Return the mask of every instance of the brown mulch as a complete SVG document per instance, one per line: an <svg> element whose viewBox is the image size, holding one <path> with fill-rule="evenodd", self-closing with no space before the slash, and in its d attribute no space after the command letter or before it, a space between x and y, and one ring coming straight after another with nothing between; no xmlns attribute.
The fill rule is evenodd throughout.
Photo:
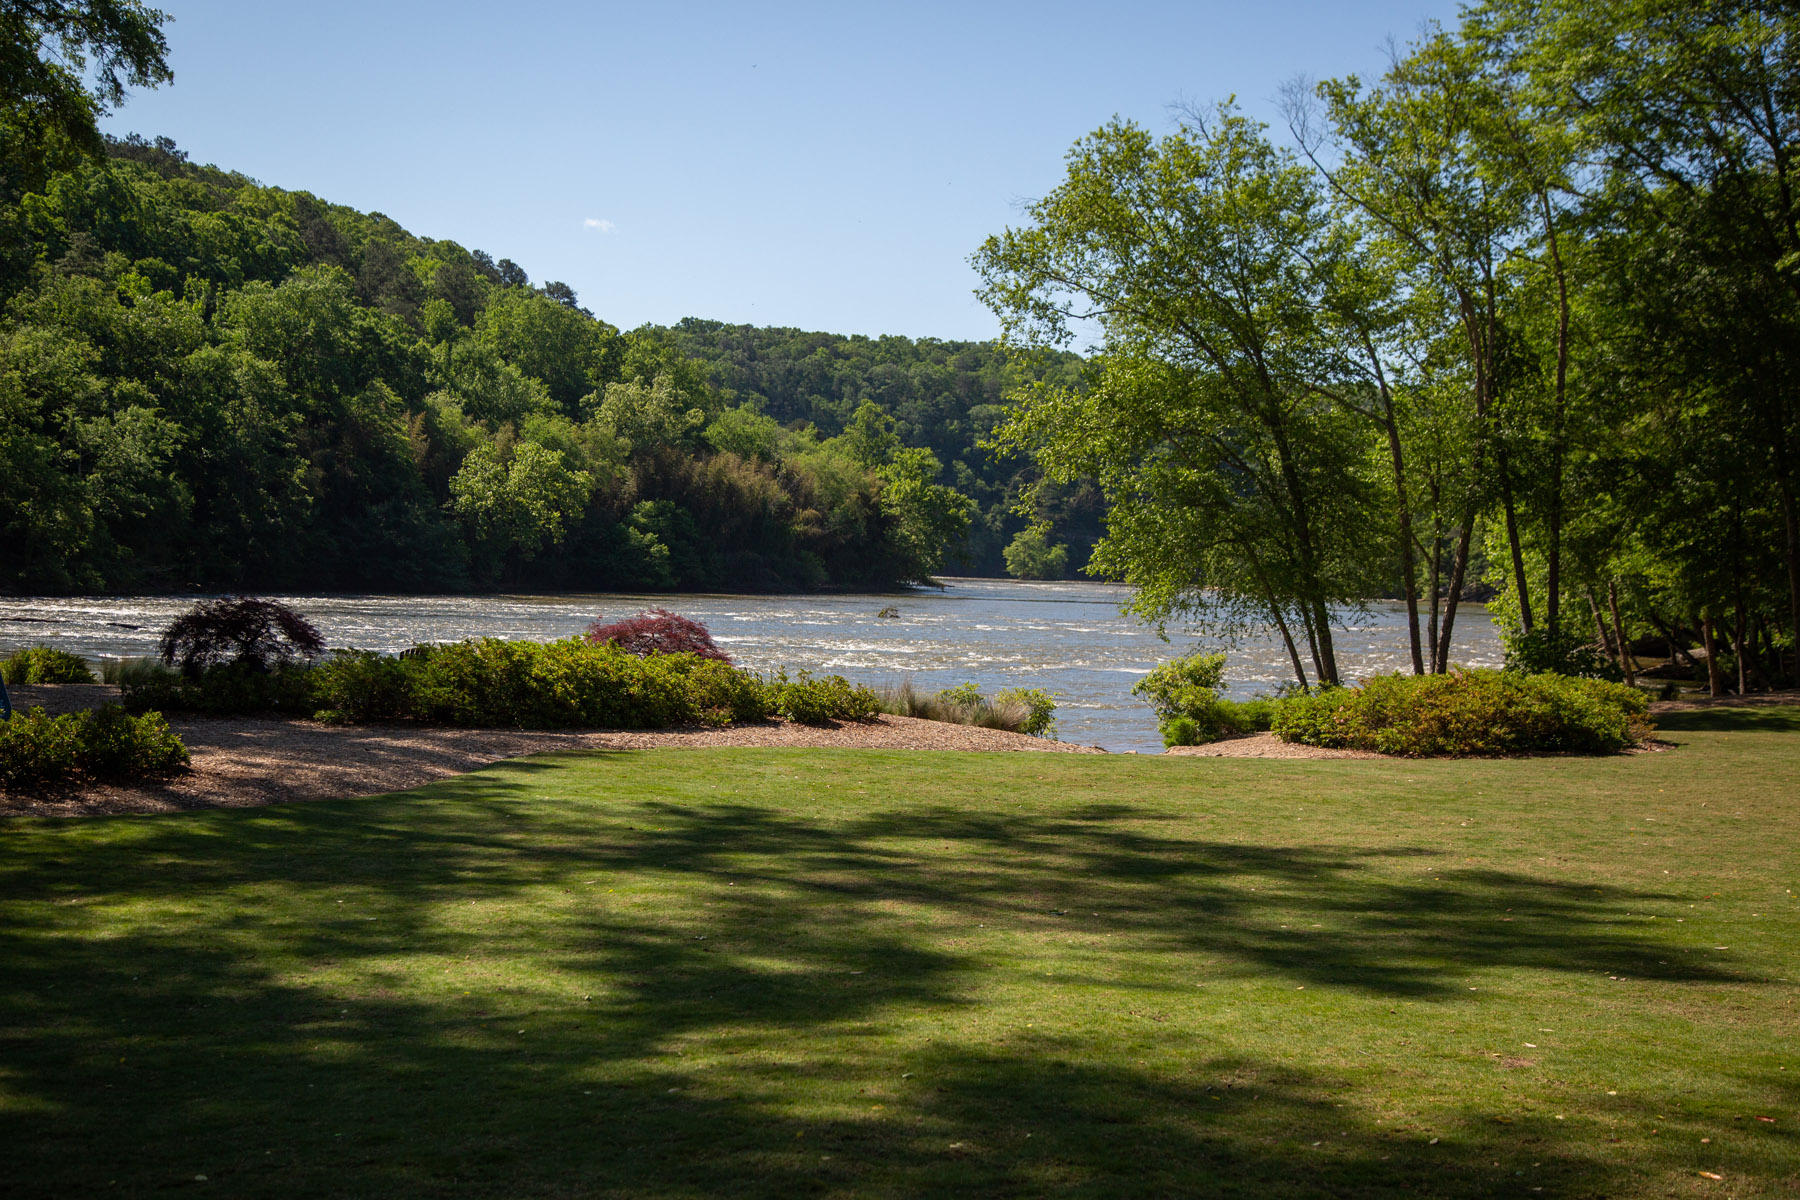
<svg viewBox="0 0 1800 1200"><path fill-rule="evenodd" d="M1231 736L1209 744L1168 748L1166 754L1187 756L1274 759L1372 759L1388 757L1371 751L1320 747L1281 741L1273 733L1261 732L1251 734Z"/></svg>
<svg viewBox="0 0 1800 1200"><path fill-rule="evenodd" d="M0 815L73 816L168 812L363 796L403 790L515 757L558 751L649 749L667 747L787 747L1103 753L1098 749L988 729L887 715L870 722L814 727L782 721L728 727L654 731L546 731L326 725L303 720L184 717L170 716L170 725L190 749L193 771L166 781L126 786L92 786L47 797L0 792ZM41 705L51 712L66 712L117 699L117 688L100 685L14 686L12 696L16 709Z"/></svg>

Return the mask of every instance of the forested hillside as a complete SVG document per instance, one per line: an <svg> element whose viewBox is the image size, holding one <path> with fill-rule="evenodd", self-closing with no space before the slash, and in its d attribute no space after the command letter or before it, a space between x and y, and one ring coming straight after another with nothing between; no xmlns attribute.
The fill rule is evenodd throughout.
<svg viewBox="0 0 1800 1200"><path fill-rule="evenodd" d="M654 333L684 354L708 364L724 403L751 407L783 424L808 423L827 436L842 432L863 402L873 403L896 420L894 433L906 444L929 448L946 467L949 482L979 504L958 564L979 574L1066 575L1084 566L1102 530L1104 507L1099 491L1089 481L1044 484L1031 494L1033 520L1012 511L1040 476L1029 456L995 454L983 444L1005 417L1005 391L1035 377L1076 385L1081 360L1071 353L1051 352L1021 364L994 342L957 342L889 336L876 338L726 324L691 318ZM1041 525L1048 536L1037 538L1028 527Z"/></svg>
<svg viewBox="0 0 1800 1200"><path fill-rule="evenodd" d="M883 412L740 407L683 348L692 339L653 329L624 333L584 310L566 284L535 285L512 261L410 233L391 221L191 162L170 142L132 138L40 174L6 171L0 213L0 589L34 592L164 589L870 589L923 579L963 542L972 504L946 483L934 445L956 446L956 479L984 484L970 431L932 431L924 411L899 428ZM992 386L959 383L956 366L940 381L948 394L992 396ZM1000 370L991 349L976 367Z"/></svg>

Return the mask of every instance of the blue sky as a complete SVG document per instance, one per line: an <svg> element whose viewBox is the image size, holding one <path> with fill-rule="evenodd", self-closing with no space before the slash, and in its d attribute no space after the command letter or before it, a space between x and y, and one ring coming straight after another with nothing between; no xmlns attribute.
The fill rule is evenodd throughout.
<svg viewBox="0 0 1800 1200"><path fill-rule="evenodd" d="M1166 131L1172 102L1210 103L1234 93L1251 113L1278 123L1274 99L1286 79L1380 72L1387 38L1411 39L1426 19L1454 21L1455 0L1273 0L1263 3L640 4L246 3L241 0L151 0L170 14L172 86L134 95L105 127L172 137L196 159L393 218L411 231L516 259L536 281L564 279L598 315L623 327L695 317L856 333L981 339L997 332L992 316L973 299L968 254L1058 181L1068 146L1115 114Z"/></svg>

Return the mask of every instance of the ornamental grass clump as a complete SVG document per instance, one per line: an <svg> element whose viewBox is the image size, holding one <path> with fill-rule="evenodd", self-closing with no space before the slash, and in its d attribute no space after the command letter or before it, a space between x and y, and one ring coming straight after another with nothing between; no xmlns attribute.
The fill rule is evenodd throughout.
<svg viewBox="0 0 1800 1200"><path fill-rule="evenodd" d="M86 661L79 656L56 648L41 645L18 650L0 661L0 681L14 685L93 683L95 678Z"/></svg>
<svg viewBox="0 0 1800 1200"><path fill-rule="evenodd" d="M74 782L126 782L176 773L189 767L189 752L158 712L133 717L116 704L95 709L53 716L41 708L29 709L0 724L0 787L25 792Z"/></svg>
<svg viewBox="0 0 1800 1200"><path fill-rule="evenodd" d="M1053 739L1056 731L1055 712L1057 705L1052 695L1043 689L1031 688L1002 689L990 699L983 695L976 684L969 682L929 694L919 692L910 679L903 679L899 684L886 687L877 696L881 711L896 715L995 729Z"/></svg>
<svg viewBox="0 0 1800 1200"><path fill-rule="evenodd" d="M1359 687L1332 689L1280 701L1276 707L1271 729L1285 741L1327 747L1360 749L1407 757L1503 755L1530 752L1613 753L1643 741L1652 732L1646 695L1636 689L1604 680L1492 670L1460 670L1441 675L1388 675L1375 677Z"/></svg>

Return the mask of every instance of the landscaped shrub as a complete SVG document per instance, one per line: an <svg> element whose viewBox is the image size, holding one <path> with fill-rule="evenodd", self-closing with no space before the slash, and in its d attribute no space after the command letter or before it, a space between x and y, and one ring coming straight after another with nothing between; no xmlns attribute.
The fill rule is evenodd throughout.
<svg viewBox="0 0 1800 1200"><path fill-rule="evenodd" d="M1648 736L1647 700L1641 691L1612 682L1559 675L1486 670L1468 670L1428 676L1380 675L1357 688L1335 689L1278 702L1272 728L1283 740L1322 746L1356 748L1409 757L1491 755L1539 751L1606 753L1620 750Z"/></svg>
<svg viewBox="0 0 1800 1200"><path fill-rule="evenodd" d="M324 641L316 628L296 611L276 602L243 597L201 602L170 625L158 643L161 660L190 676L219 665L235 663L267 672L281 665L315 658L324 651Z"/></svg>
<svg viewBox="0 0 1800 1200"><path fill-rule="evenodd" d="M870 688L850 684L841 674L814 678L809 672L801 671L792 680L783 671L767 685L774 711L795 722L812 725L823 725L835 720L863 721L881 712L880 699Z"/></svg>
<svg viewBox="0 0 1800 1200"><path fill-rule="evenodd" d="M77 655L48 646L37 646L19 650L0 661L0 681L16 685L82 683L95 683L94 675L85 660Z"/></svg>
<svg viewBox="0 0 1800 1200"><path fill-rule="evenodd" d="M730 658L718 649L705 626L698 622L661 608L651 608L632 617L606 624L596 622L589 627L585 638L596 644L611 643L630 654L641 655L686 653L730 663Z"/></svg>
<svg viewBox="0 0 1800 1200"><path fill-rule="evenodd" d="M403 658L362 650L337 650L312 668L309 678L311 700L316 718L346 723L376 723L403 722L413 719L413 679L408 664L419 655Z"/></svg>
<svg viewBox="0 0 1800 1200"><path fill-rule="evenodd" d="M97 709L55 716L38 707L18 713L9 721L0 722L0 786L22 791L82 780L121 782L169 774L188 767L189 753L160 714L150 713L134 717L115 704Z"/></svg>
<svg viewBox="0 0 1800 1200"><path fill-rule="evenodd" d="M422 646L397 659L362 651L340 652L308 671L314 708L331 719L355 722L412 721L473 727L566 728L654 728L764 720L773 706L760 681L725 662L682 652L636 656L613 645L572 638L548 644L483 639L442 646Z"/></svg>
<svg viewBox="0 0 1800 1200"><path fill-rule="evenodd" d="M1052 696L1041 689L1005 689L989 700L972 681L928 695L918 692L909 678L882 690L877 696L881 711L897 715L1025 733L1034 736L1053 737L1055 729L1054 715L1056 704Z"/></svg>
<svg viewBox="0 0 1800 1200"><path fill-rule="evenodd" d="M1198 653L1159 665L1133 687L1133 694L1143 697L1154 709L1165 746L1188 746L1213 742L1222 737L1268 730L1273 713L1274 701L1261 697L1240 701L1227 700L1218 694L1223 685L1224 653Z"/></svg>
<svg viewBox="0 0 1800 1200"><path fill-rule="evenodd" d="M309 717L318 707L314 693L311 668L303 663L278 664L269 670L250 662L232 661L186 674L158 666L155 670L141 667L120 674L122 704L132 712L161 711L193 712L219 717L273 713Z"/></svg>

